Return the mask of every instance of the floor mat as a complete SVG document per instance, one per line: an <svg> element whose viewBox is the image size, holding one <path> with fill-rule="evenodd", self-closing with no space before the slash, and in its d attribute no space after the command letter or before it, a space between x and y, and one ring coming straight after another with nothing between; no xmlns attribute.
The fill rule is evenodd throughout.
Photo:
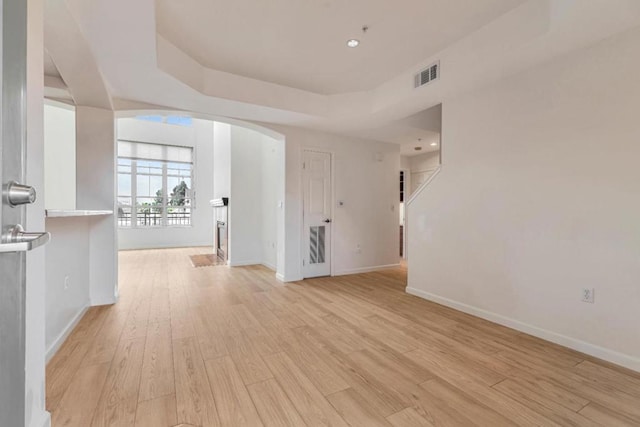
<svg viewBox="0 0 640 427"><path fill-rule="evenodd" d="M200 267L204 267L224 265L227 263L213 254L199 254L197 255L191 255L190 257L192 265L197 268Z"/></svg>

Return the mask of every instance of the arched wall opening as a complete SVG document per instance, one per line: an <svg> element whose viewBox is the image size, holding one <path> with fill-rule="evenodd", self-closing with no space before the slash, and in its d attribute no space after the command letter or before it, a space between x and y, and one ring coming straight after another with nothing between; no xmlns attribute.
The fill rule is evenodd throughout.
<svg viewBox="0 0 640 427"><path fill-rule="evenodd" d="M127 181L127 160L119 159L116 187L119 219L118 246L120 250L151 248L200 246L213 252L216 232L215 209L208 203L214 199L229 197L228 216L228 263L232 266L263 264L283 276L284 269L285 136L265 127L231 119L167 110L129 110L116 112L116 138L119 145L135 143L152 143L183 148L192 153L192 180L188 180L189 217L186 224L172 224L165 228L139 219L131 220L132 212L149 210L149 206L140 207L146 201L138 196L139 190L146 193L148 203L154 203L157 190L146 185L152 178L144 177L140 183ZM169 210L175 211L169 196L165 195L165 226L169 216ZM163 177L164 193L172 194L175 182L168 186L169 177ZM155 206L155 221L162 211ZM162 183L155 177L156 186ZM125 191L121 186L135 191Z"/></svg>

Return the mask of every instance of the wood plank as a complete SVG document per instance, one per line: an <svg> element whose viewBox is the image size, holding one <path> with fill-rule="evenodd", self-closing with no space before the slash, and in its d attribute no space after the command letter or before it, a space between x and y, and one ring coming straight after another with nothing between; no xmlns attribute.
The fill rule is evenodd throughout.
<svg viewBox="0 0 640 427"><path fill-rule="evenodd" d="M51 415L52 425L56 427L86 427L90 424L99 400L108 373L110 368L110 363L102 363L104 364L92 365L80 368L73 379L56 409ZM82 400L78 400L78 396L82 396Z"/></svg>
<svg viewBox="0 0 640 427"><path fill-rule="evenodd" d="M312 327L302 327L295 330L300 341L311 347L329 363L332 369L342 376L346 383L368 402L368 407L373 408L383 418L407 407L404 397L400 396L382 380L378 379L377 375L359 366L333 346L333 342L320 334Z"/></svg>
<svg viewBox="0 0 640 427"><path fill-rule="evenodd" d="M162 322L170 320L170 293L168 288L162 287L157 287L152 290L151 298L150 313L148 321L152 323Z"/></svg>
<svg viewBox="0 0 640 427"><path fill-rule="evenodd" d="M260 355L244 332L225 335L225 343L230 355L238 369L243 380L246 385L255 383L273 377Z"/></svg>
<svg viewBox="0 0 640 427"><path fill-rule="evenodd" d="M439 379L433 379L421 384L420 386L432 395L436 397L441 405L447 406L455 410L459 410L459 408L464 408L464 416L468 418L475 424L479 425L496 426L515 426L516 424L490 408L484 405L462 391Z"/></svg>
<svg viewBox="0 0 640 427"><path fill-rule="evenodd" d="M265 414L270 423L341 424L342 420L356 424L460 426L465 425L640 425L640 374L478 318L405 294L406 270L399 269L337 277L327 277L286 284L276 282L271 271L261 266L231 268L192 268L188 255L206 252L202 247L121 252L119 273L120 299L116 305L90 309L47 367L47 406L52 412L53 425L126 425L141 424L243 425L246 415L247 424L259 424ZM260 412L254 398L264 406Z"/></svg>
<svg viewBox="0 0 640 427"><path fill-rule="evenodd" d="M216 426L220 425L212 393L210 388L204 363L200 354L198 344L195 337L173 340L173 352L178 422L196 425Z"/></svg>
<svg viewBox="0 0 640 427"><path fill-rule="evenodd" d="M276 380L271 379L256 383L248 386L249 393L265 426L268 427L272 426L283 427L289 426L294 427L298 427L306 425Z"/></svg>
<svg viewBox="0 0 640 427"><path fill-rule="evenodd" d="M584 361L574 367L573 371L590 380L605 383L611 383L615 389L636 397L640 399L640 379L633 377L628 374L617 371L611 368L599 365L591 361Z"/></svg>
<svg viewBox="0 0 640 427"><path fill-rule="evenodd" d="M464 391L479 402L494 409L507 418L521 425L554 425L555 423L538 413L517 402L507 398L502 394L476 380L473 376L468 376L467 372L454 369L448 366L442 369L442 361L435 361L430 359L429 356L419 351L414 351L404 355L413 358L417 362L424 365L428 369L440 378Z"/></svg>
<svg viewBox="0 0 640 427"><path fill-rule="evenodd" d="M85 314L69 337L50 361L46 368L46 393L47 397L46 406L47 410L51 412L56 408L65 392L71 383L75 374L95 340L95 336L102 326L107 313L106 306L100 309L94 308L88 310Z"/></svg>
<svg viewBox="0 0 640 427"><path fill-rule="evenodd" d="M202 354L204 360L209 360L228 355L228 351L224 342L223 336L215 322L207 320L211 315L207 313L207 308L203 307L196 307L191 310L191 318L193 327L199 343Z"/></svg>
<svg viewBox="0 0 640 427"><path fill-rule="evenodd" d="M135 427L174 427L177 423L177 419L176 400L175 395L169 395L150 400L139 402L137 407L135 423Z"/></svg>
<svg viewBox="0 0 640 427"><path fill-rule="evenodd" d="M129 340L137 338L146 337L148 323L150 311L150 303L149 298L138 298L130 311L125 323L120 340Z"/></svg>
<svg viewBox="0 0 640 427"><path fill-rule="evenodd" d="M597 426L598 424L579 414L572 410L565 407L553 400L541 394L536 390L522 385L515 380L508 379L493 386L493 388L503 393L505 396L518 402L545 416L551 420L561 425L584 426L584 427Z"/></svg>
<svg viewBox="0 0 640 427"><path fill-rule="evenodd" d="M265 361L279 383L305 422L309 427L316 426L324 426L347 427L346 423L338 414L312 382L308 379L293 361L283 353L280 353L265 357Z"/></svg>
<svg viewBox="0 0 640 427"><path fill-rule="evenodd" d="M391 415L386 418L394 427L434 427L434 425L426 419L421 416L414 408L410 407Z"/></svg>
<svg viewBox="0 0 640 427"><path fill-rule="evenodd" d="M150 324L148 328L148 335L146 339L139 395L139 401L144 401L175 394L175 389L171 332L169 321L165 320L166 321Z"/></svg>
<svg viewBox="0 0 640 427"><path fill-rule="evenodd" d="M258 427L263 425L259 416L237 369L231 358L227 356L212 360L206 361L206 368L213 394L218 410L220 420L222 426L253 427Z"/></svg>
<svg viewBox="0 0 640 427"><path fill-rule="evenodd" d="M372 374L384 379L385 383L393 382L395 378L400 378L410 383L417 384L435 378L434 374L407 357L391 352L386 353L375 349L368 349L352 353L346 357L350 359L357 365L369 370Z"/></svg>
<svg viewBox="0 0 640 427"><path fill-rule="evenodd" d="M82 366L88 366L94 364L100 364L112 361L117 349L127 317L128 312L115 305L109 307L108 315L104 323L98 333L100 339L95 339L89 349L82 361Z"/></svg>
<svg viewBox="0 0 640 427"><path fill-rule="evenodd" d="M307 346L302 345L297 341L294 343L290 342L285 345L286 353L301 369L305 374L325 396L349 388L349 386L342 376L335 372L317 352Z"/></svg>
<svg viewBox="0 0 640 427"><path fill-rule="evenodd" d="M89 347L89 341L79 340L74 342L67 341L60 349L48 365L46 369L46 394L47 398L46 405L46 409L51 412L54 412L67 389L73 380L73 378L77 371L77 367L81 365L83 359Z"/></svg>
<svg viewBox="0 0 640 427"><path fill-rule="evenodd" d="M390 425L384 418L380 417L367 401L360 396L355 390L350 388L345 390L335 393L327 397L328 399L342 417L353 427L389 427Z"/></svg>
<svg viewBox="0 0 640 427"><path fill-rule="evenodd" d="M631 419L611 409L596 403L590 403L581 410L579 412L580 415L603 426L630 427L636 427L640 424L635 420Z"/></svg>
<svg viewBox="0 0 640 427"><path fill-rule="evenodd" d="M503 351L494 356L533 376L544 378L548 381L577 395L608 408L640 423L640 405L638 405L638 398L618 390L612 381L594 381L567 369L553 366L521 352Z"/></svg>
<svg viewBox="0 0 640 427"><path fill-rule="evenodd" d="M105 385L93 418L91 426L134 426L142 366L144 347L144 337L132 340L121 341L108 374Z"/></svg>

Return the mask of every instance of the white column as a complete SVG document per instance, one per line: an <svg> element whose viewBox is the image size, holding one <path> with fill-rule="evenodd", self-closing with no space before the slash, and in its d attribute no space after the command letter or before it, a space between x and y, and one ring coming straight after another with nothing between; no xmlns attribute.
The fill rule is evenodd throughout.
<svg viewBox="0 0 640 427"><path fill-rule="evenodd" d="M76 203L77 209L104 210L114 210L114 215L96 217L92 219L90 235L90 298L92 306L110 304L117 302L117 213L115 197L115 178L116 160L115 123L113 111L92 107L78 106L76 110L76 135L77 139L76 156Z"/></svg>

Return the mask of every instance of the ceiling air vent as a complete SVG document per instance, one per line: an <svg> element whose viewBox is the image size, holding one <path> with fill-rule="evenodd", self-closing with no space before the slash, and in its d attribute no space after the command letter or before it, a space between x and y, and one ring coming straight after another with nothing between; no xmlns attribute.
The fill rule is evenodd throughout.
<svg viewBox="0 0 640 427"><path fill-rule="evenodd" d="M438 61L420 72L414 76L414 87L417 88L427 84L435 80L439 79L440 74L439 63Z"/></svg>

